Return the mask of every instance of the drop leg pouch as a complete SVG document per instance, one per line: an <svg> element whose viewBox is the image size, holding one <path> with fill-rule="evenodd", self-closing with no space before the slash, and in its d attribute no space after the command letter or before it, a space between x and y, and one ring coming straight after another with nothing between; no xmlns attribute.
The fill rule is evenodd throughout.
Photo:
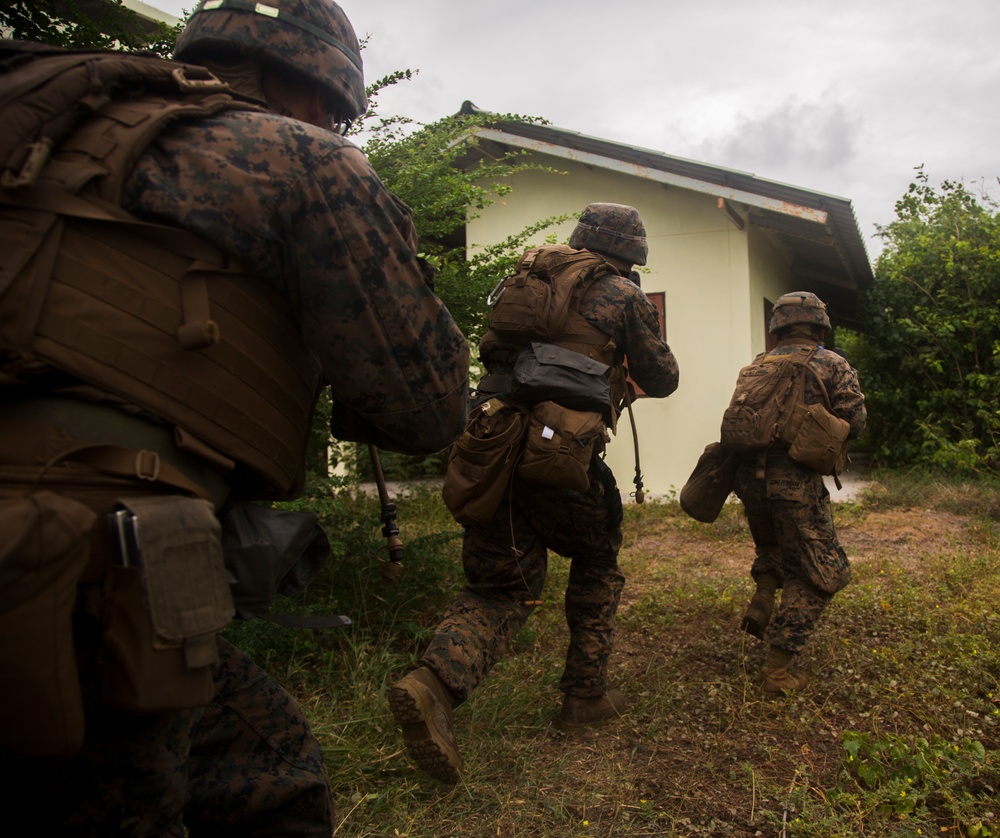
<svg viewBox="0 0 1000 838"><path fill-rule="evenodd" d="M135 713L151 713L202 706L212 698L212 665L218 660L217 635L233 617L234 609L223 561L220 526L209 501L177 496L122 498L118 504L135 515L139 559L136 565L125 566L114 560L105 579L103 702L108 707Z"/></svg>
<svg viewBox="0 0 1000 838"><path fill-rule="evenodd" d="M84 737L84 710L74 650L72 620L78 582L89 560L95 513L78 502L45 490L25 496L0 498L0 637L0 751L25 757L70 758L80 750Z"/></svg>

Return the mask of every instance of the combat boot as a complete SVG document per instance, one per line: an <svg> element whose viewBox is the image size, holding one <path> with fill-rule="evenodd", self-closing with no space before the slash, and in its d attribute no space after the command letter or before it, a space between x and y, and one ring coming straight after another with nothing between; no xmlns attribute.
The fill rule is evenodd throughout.
<svg viewBox="0 0 1000 838"><path fill-rule="evenodd" d="M777 696L801 690L808 682L808 675L802 672L791 672L788 667L794 654L776 647L772 647L762 668L762 692L767 695Z"/></svg>
<svg viewBox="0 0 1000 838"><path fill-rule="evenodd" d="M763 640L774 608L774 594L756 593L749 603L741 622L741 627L744 631L758 639Z"/></svg>
<svg viewBox="0 0 1000 838"><path fill-rule="evenodd" d="M759 639L763 640L765 631L770 621L774 608L774 599L779 582L778 578L770 574L762 573L756 577L756 591L747 608L741 623L741 628L746 632Z"/></svg>
<svg viewBox="0 0 1000 838"><path fill-rule="evenodd" d="M433 670L426 666L421 666L397 682L391 689L389 695L390 708L402 729L404 743L417 766L442 783L456 784L464 767L453 730L453 708L455 701L450 691Z"/></svg>
<svg viewBox="0 0 1000 838"><path fill-rule="evenodd" d="M599 725L610 719L618 718L623 714L627 701L623 692L616 689L606 691L605 695L594 697L581 697L567 694L564 699L561 711L555 725L562 730L575 730L586 727Z"/></svg>

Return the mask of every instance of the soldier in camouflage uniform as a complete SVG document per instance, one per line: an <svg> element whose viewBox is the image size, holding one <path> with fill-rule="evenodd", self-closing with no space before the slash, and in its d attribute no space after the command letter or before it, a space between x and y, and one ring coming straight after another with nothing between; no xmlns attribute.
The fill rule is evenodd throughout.
<svg viewBox="0 0 1000 838"><path fill-rule="evenodd" d="M757 553L751 572L757 588L741 622L744 630L759 639L769 639L770 649L762 670L762 689L766 694L777 695L802 688L808 682L805 672L788 670L793 657L802 650L834 594L847 585L851 575L848 559L836 536L828 491L820 474L790 458L787 446L773 445L764 455L765 467L761 470L758 454L748 455L736 471L735 494L742 500ZM825 304L811 292L795 292L781 296L775 303L768 330L778 337L778 344L769 354L793 354L803 347L819 347L808 363L826 388L833 414L850 424L849 439L856 438L865 428L866 410L856 371L843 356L822 346L826 330L831 327ZM805 404L823 403L823 396L813 375L806 375ZM775 598L778 588L783 589L775 612Z"/></svg>
<svg viewBox="0 0 1000 838"><path fill-rule="evenodd" d="M362 153L341 135L367 107L359 44L349 20L333 0L271 0L271 5L215 0L200 3L177 42L176 57L192 64L204 59L251 107L173 123L150 141L125 177L122 207L143 220L194 232L268 285L299 335L295 353L315 357L335 403L333 430L339 436L406 453L439 452L460 435L468 413L468 345L433 289L431 269L420 257L410 210L384 187ZM103 518L117 496L176 493L180 485L220 506L228 492L252 484L252 470L201 447L205 460L174 443L174 429L146 405L115 397L57 369L0 351L4 404L0 412L0 514L26 499L37 506L56 492L78 514L85 572L78 586L70 660L74 649L87 713L82 741L58 758L16 754L20 769L7 786L7 799L33 803L8 807L3 816L16 834L97 835L330 835L333 828L330 789L322 752L297 702L240 652L219 637L211 700L201 707L125 714L101 703L103 595L112 557L103 536ZM110 478L72 453L92 442L107 450L151 449L163 472ZM0 555L13 567L21 563L13 534ZM22 544L42 543L50 530L23 532ZM2 671L4 691L17 689ZM70 453L61 461L49 455L56 449ZM302 463L287 463L289 473L302 470Z"/></svg>
<svg viewBox="0 0 1000 838"><path fill-rule="evenodd" d="M624 583L617 559L621 543L622 500L611 470L596 452L590 465L588 490L580 492L533 483L515 476L509 493L490 522L465 529L462 555L467 584L450 605L416 668L390 690L390 703L414 762L438 780L454 784L463 768L452 725L452 709L467 700L506 651L542 597L549 549L572 561L564 603L570 638L560 689L565 694L557 725L570 730L599 723L622 714L627 700L619 689L609 689L606 681L615 617ZM629 376L651 397L666 397L678 388L678 363L661 336L657 311L642 291L631 268L646 263L647 247L642 219L633 207L601 203L588 205L570 239L569 246L600 254L615 270L588 286L578 311L597 330L612 339L618 365L627 358ZM504 342L490 329L481 343L481 357L488 372L479 390L500 393L487 383L508 374L523 347Z"/></svg>

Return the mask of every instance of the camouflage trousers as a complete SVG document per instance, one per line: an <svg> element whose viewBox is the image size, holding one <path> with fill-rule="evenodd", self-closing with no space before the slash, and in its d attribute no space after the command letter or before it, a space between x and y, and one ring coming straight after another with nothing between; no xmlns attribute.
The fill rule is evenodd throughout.
<svg viewBox="0 0 1000 838"><path fill-rule="evenodd" d="M793 653L800 652L815 629L823 612L835 593L847 585L851 576L848 559L837 538L828 492L819 473L793 462L785 453L769 454L764 478L758 476L756 463L749 461L738 467L734 489L743 504L757 554L751 572L753 579L764 573L778 578L781 596L769 628L769 640L772 645Z"/></svg>
<svg viewBox="0 0 1000 838"><path fill-rule="evenodd" d="M14 834L48 834L64 836L259 836L329 836L332 831L332 803L322 751L296 701L232 645L220 639L220 661L215 672L216 696L207 707L142 716L130 716L96 708L87 711L87 736L82 754L67 763L24 760L4 788L9 801L30 801L30 806L8 805L4 815Z"/></svg>
<svg viewBox="0 0 1000 838"><path fill-rule="evenodd" d="M570 638L559 690L582 697L599 696L606 692L606 674L613 643L614 621L625 579L616 561L621 545L621 500L611 470L597 457L591 466L589 491L581 493L560 490L515 479L512 491L488 525L466 528L463 546L463 564L467 583L448 608L420 662L434 670L460 701L466 700L505 653L542 596L547 574L547 550L551 550L572 562L563 602Z"/></svg>

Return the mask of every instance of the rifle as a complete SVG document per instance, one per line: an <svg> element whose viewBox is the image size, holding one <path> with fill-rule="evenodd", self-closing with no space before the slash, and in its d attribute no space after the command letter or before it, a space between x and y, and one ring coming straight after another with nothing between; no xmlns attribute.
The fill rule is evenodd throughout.
<svg viewBox="0 0 1000 838"><path fill-rule="evenodd" d="M368 447L379 495L381 507L382 534L387 540L388 561L384 562L382 570L382 577L385 582L392 583L398 579L402 572L403 545L399 535L399 530L396 524L396 505L390 501L377 449L374 445L368 443Z"/></svg>

